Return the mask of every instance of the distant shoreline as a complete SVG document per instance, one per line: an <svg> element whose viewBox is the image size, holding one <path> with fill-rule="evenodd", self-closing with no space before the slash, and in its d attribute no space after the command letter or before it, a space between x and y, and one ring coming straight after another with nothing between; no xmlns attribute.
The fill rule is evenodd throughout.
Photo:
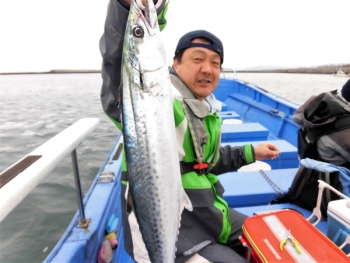
<svg viewBox="0 0 350 263"><path fill-rule="evenodd" d="M235 72L238 73L284 73L305 74L327 74L331 75L334 74L340 69L346 74L350 74L350 64L343 64L341 65L329 65L314 67L302 67L296 68L284 69L262 70L264 69L258 70L236 70ZM233 69L225 68L224 67L223 72L228 73L234 73Z"/></svg>
<svg viewBox="0 0 350 263"><path fill-rule="evenodd" d="M235 73L233 72L240 73L285 73L308 74L330 74L328 75L334 74L340 69L346 74L350 74L350 64L343 64L339 65L329 65L314 67L303 67L286 69L282 69L264 70L265 69L257 70L248 70L250 69L242 70L235 70L228 68L223 68L223 73ZM101 73L101 70L97 69L97 70L92 69L88 70L68 70L57 69L43 72L16 72L0 73L0 75L6 75L29 74L59 74L80 73Z"/></svg>
<svg viewBox="0 0 350 263"><path fill-rule="evenodd" d="M49 70L51 71L35 72L16 72L0 73L0 75L10 75L27 74L60 74L77 73L101 73L101 70Z"/></svg>

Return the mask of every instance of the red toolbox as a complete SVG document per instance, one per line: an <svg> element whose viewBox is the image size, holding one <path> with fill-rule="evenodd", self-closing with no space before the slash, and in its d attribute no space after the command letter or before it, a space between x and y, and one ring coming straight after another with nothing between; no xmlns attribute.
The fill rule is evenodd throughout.
<svg viewBox="0 0 350 263"><path fill-rule="evenodd" d="M243 236L241 240L244 245L248 246L248 253L247 257L252 263L259 262L331 262L350 262L350 260L343 251L339 248L322 233L317 229L300 214L292 210L283 210L259 215L247 218L244 223L243 228ZM290 233L290 239L288 239L288 233Z"/></svg>

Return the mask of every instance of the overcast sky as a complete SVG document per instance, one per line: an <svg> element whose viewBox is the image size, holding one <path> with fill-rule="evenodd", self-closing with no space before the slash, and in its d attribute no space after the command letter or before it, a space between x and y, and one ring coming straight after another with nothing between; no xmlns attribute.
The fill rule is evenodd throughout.
<svg viewBox="0 0 350 263"><path fill-rule="evenodd" d="M295 0L291 1L277 0L170 0L168 15L168 25L162 33L167 54L167 61L171 63L175 47L179 38L190 30L205 29L217 35L223 41L225 56L224 67L237 69L261 66L274 66L291 67L323 65L328 64L350 63L350 0ZM53 69L100 69L101 61L98 45L105 21L108 0L0 0L0 72L47 71Z"/></svg>

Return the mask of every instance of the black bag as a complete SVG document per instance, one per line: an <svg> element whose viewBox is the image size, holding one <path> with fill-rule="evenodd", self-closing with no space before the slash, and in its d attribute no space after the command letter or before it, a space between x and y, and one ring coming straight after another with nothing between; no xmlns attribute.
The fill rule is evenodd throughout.
<svg viewBox="0 0 350 263"><path fill-rule="evenodd" d="M320 157L317 151L317 140L321 137L328 134L345 129L350 129L350 115L347 114L339 117L334 121L330 123L319 126L317 128L313 128L303 127L299 129L297 142L298 144L298 154L300 159L310 158L315 160L324 161Z"/></svg>
<svg viewBox="0 0 350 263"><path fill-rule="evenodd" d="M298 145L297 150L298 148L298 154L300 159L310 158L316 160L320 160L320 158L318 156L317 147L315 141L317 140L310 141L307 136L308 130L305 128L300 128L298 132L298 139L297 141Z"/></svg>
<svg viewBox="0 0 350 263"><path fill-rule="evenodd" d="M343 187L339 180L339 176L338 172L334 172L330 173L326 172L322 172L312 169L301 166L296 175L288 192L275 200L271 203L289 203L294 204L311 211L316 207L318 194L318 180L322 180L336 189L342 193ZM323 192L321 206L321 212L323 217L327 218L327 207L329 202L334 200L338 200L341 198L336 194L328 189L324 189Z"/></svg>

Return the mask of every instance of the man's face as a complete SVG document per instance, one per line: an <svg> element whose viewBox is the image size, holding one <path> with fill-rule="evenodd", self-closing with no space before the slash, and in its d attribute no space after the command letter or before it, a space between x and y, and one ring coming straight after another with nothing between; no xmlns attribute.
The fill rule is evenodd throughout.
<svg viewBox="0 0 350 263"><path fill-rule="evenodd" d="M212 93L216 87L217 87L220 75L220 67L221 63L220 56L215 52L209 49L200 47L192 47L186 49L183 54L182 59L180 64L175 58L173 65L174 69L185 84L190 89L197 99L202 100ZM211 44L207 41L202 39L194 39L191 43L198 43Z"/></svg>

